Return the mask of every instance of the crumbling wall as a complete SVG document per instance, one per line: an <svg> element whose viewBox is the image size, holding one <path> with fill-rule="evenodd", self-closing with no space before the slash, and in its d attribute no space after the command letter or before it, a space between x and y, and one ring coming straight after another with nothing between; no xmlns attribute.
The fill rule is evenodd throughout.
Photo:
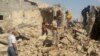
<svg viewBox="0 0 100 56"><path fill-rule="evenodd" d="M94 24L92 29L91 32L91 36L90 37L97 40L100 40L100 26L99 28L100 24L100 7L93 8L95 9L95 17L94 15L95 19Z"/></svg>
<svg viewBox="0 0 100 56"><path fill-rule="evenodd" d="M22 9L24 10L22 10L12 11L10 15L9 13L9 17L8 17L4 20L0 21L0 26L4 29L4 33L2 34L0 34L0 45L1 43L0 47L2 44L4 45L2 47L1 46L0 49L3 48L5 49L0 50L0 55L2 56L3 55L7 55L7 45L5 45L4 44L5 42L7 44L7 38L9 35L9 34L13 27L15 27L20 34L21 36L18 37L25 37L29 40L33 38L39 38L37 37L41 36L42 32L42 25L43 19L41 15L41 13L38 8L33 9L32 7L31 9L27 10ZM20 39L24 41L23 38L20 38ZM28 42L33 42L31 41L30 41ZM21 48L20 45L19 48ZM21 43L23 43L22 41ZM23 56L25 56L24 54Z"/></svg>
<svg viewBox="0 0 100 56"><path fill-rule="evenodd" d="M26 10L37 7L34 5L30 5L32 4L23 0L0 0L0 15L3 15L4 17L4 19L9 17L9 16L12 12L13 11L17 11L22 9Z"/></svg>
<svg viewBox="0 0 100 56"><path fill-rule="evenodd" d="M86 15L86 16L83 16L83 18L84 20L83 20L83 23L86 20L86 22L85 22L86 25L84 27L86 27L85 29L86 29L86 31L87 31L88 35L90 38L93 38L93 39L99 39L99 33L100 31L99 31L99 25L100 23L99 23L99 17L100 15L99 14L100 14L100 10L99 7L95 7L95 6L90 6L91 8L88 8L87 6L85 10L89 9L86 13L84 12L84 15ZM87 19L86 19L87 18Z"/></svg>
<svg viewBox="0 0 100 56"><path fill-rule="evenodd" d="M14 27L17 28L17 30L19 31L19 33L24 34L24 35L28 35L27 37L31 37L31 36L40 36L42 31L41 31L41 27L42 27L42 21L43 21L40 11L38 9L30 9L30 10L19 10L19 11L13 11L12 14L9 16L10 18L9 19L5 20L5 22L2 22L2 25L1 26L4 27L5 30L6 32L12 29ZM6 24L5 23L6 22ZM9 21L9 22L8 21ZM5 24L5 25L4 24ZM7 24L7 25L6 25ZM37 33L36 33L37 32Z"/></svg>

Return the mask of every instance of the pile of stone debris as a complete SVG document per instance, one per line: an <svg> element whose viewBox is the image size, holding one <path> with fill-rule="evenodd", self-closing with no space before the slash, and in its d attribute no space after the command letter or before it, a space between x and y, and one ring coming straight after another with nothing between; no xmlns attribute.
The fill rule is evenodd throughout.
<svg viewBox="0 0 100 56"><path fill-rule="evenodd" d="M63 38L62 37L59 41L58 47L57 45L52 45L52 37L54 36L49 36L43 35L36 38L35 36L31 37L28 37L31 39L24 39L20 38L18 41L18 46L19 56L100 56L100 41L97 41L90 38L86 37L86 33L85 30L80 28L80 29L78 28L77 30L77 25L76 27L71 29L67 29L65 30ZM6 56L7 54L6 49L7 51L7 46L3 44L0 44L0 50L1 48L0 52L0 56ZM1 37L2 39L6 38L9 34L2 34ZM78 32L73 32L73 29L76 31ZM46 45L45 43L46 40Z"/></svg>
<svg viewBox="0 0 100 56"><path fill-rule="evenodd" d="M99 56L100 54L100 41L96 41L86 37L84 34L79 33L78 32L76 37L72 37L75 36L73 34L75 33L73 33L69 30L67 29L65 33L64 32L65 37L60 40L58 46L54 45L51 44L50 40L53 41L48 37L49 38L46 45L42 45L44 44L44 41L45 39L43 39L43 37L45 38L46 36L41 36L42 37L41 39L35 38L34 38L30 40L26 40L21 42L23 43L19 43L19 55L22 56L27 56L25 55L30 56Z"/></svg>
<svg viewBox="0 0 100 56"><path fill-rule="evenodd" d="M16 1L18 0L15 1L16 0L10 0L12 1L11 3L7 2L9 3L3 2L5 3L1 5L5 5L8 4L9 6L6 8L12 8L8 10L12 10L8 12L5 12L7 11L1 13L4 17L6 19L0 20L0 56L7 56L7 38L9 35L9 31L14 27L16 27L17 30L20 34L18 41L17 39L18 44L18 48L19 56L100 56L100 41L97 41L92 39L88 37L87 36L86 30L83 29L76 24L76 26L71 28L68 28L64 29L64 31L62 37L60 38L59 43L58 45L53 45L53 38L52 33L49 30L47 31L52 34L49 34L51 35L42 35L42 25L43 21L46 21L44 20L45 18L48 22L51 21L52 17L53 14L51 13L53 12L52 9L54 7L49 7L45 6L46 7L44 10L44 6L39 6L41 7L39 8L35 7L32 5L27 9L23 7L26 6L30 6L30 3L28 3L30 1L26 0L25 1L29 1L25 4L27 5L22 6L23 4L19 4L21 7L17 10L14 10L16 9L10 6L11 5L12 5L14 1L20 2L18 1L20 0ZM25 0L21 0L21 2L25 2L24 1ZM2 9L5 9L5 7L1 6L3 7ZM0 0L2 2L5 0ZM14 7L18 6L20 6L18 5L17 5ZM33 4L35 3L30 2ZM0 12L1 11L3 10L0 10ZM1 17L2 15L0 15ZM64 21L63 19L62 21ZM21 8L22 7L24 8Z"/></svg>

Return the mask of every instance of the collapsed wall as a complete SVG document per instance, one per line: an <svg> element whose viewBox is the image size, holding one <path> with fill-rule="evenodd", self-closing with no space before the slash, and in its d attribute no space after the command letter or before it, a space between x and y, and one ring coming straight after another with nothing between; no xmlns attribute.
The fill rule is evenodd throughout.
<svg viewBox="0 0 100 56"><path fill-rule="evenodd" d="M96 40L100 40L100 26L99 28L100 24L100 7L96 7L95 9L94 7L95 13L94 12L95 16L93 17L95 17L95 21L92 23L94 23L92 28L91 32L90 36L91 35L90 37ZM92 13L91 12L91 14L92 14ZM91 17L90 16L90 18L91 18Z"/></svg>
<svg viewBox="0 0 100 56"><path fill-rule="evenodd" d="M19 33L27 35L32 35L35 36L33 35L37 36L40 36L42 31L41 32L42 22L43 20L40 12L37 8L37 10L32 9L34 10L23 11L25 10L15 11L11 13L13 14L11 14L9 19L4 20L0 21L2 22L0 25L4 30L5 33L12 29L13 27L18 28L16 29L20 32ZM24 33L28 32L27 33L27 34ZM36 34L36 32L37 32L37 33ZM28 36L28 37L29 37L30 36Z"/></svg>
<svg viewBox="0 0 100 56"><path fill-rule="evenodd" d="M37 36L37 37L41 35L42 31L41 32L42 22L43 21L40 11L37 9L34 9L25 11L22 10L13 12L11 16L12 20L12 24L14 25L11 25L17 28L18 28L19 33L26 35L36 36ZM28 37L30 36L26 36Z"/></svg>
<svg viewBox="0 0 100 56"><path fill-rule="evenodd" d="M2 20L0 20L0 28L4 30L0 31L0 32L4 31L2 32L4 33L0 34L0 45L1 43L0 47L1 45L0 49L2 48L4 49L0 50L0 53L3 53L1 54L0 55L2 56L3 55L7 55L7 50L6 52L7 49L7 45L6 47L7 42L7 38L9 35L9 33L12 29L13 28L15 27L19 33L20 34L19 38L20 36L22 41L23 39L23 37L29 40L29 39L36 38L40 36L41 36L42 32L42 26L43 18L40 11L38 7L29 3L30 2L26 2L23 0L6 0L8 1L4 0L0 0L0 5L1 9L0 7L0 13L1 17L0 18L2 18ZM32 42L31 40L30 42Z"/></svg>
<svg viewBox="0 0 100 56"><path fill-rule="evenodd" d="M34 8L37 6L33 5L29 4L31 3L26 2L23 0L0 0L0 16L1 14L4 18L4 19L10 16L8 15L11 14L12 11L16 11L22 9L27 10L33 7Z"/></svg>
<svg viewBox="0 0 100 56"><path fill-rule="evenodd" d="M28 54L29 56L33 51L34 53L35 48L37 52L38 47L35 46L37 46L41 47L42 46L41 42L42 44L44 39L45 41L46 37L47 36L41 36L42 34L42 25L43 21L47 22L48 24L52 24L52 21L54 16L54 12L57 13L55 12L53 7L44 6L44 4L40 5L42 4L37 4L38 6L33 5L33 2L31 2L27 0L23 1L25 0L10 0L4 1L6 0L1 0L2 4L1 2L0 5L2 8L0 9L0 13L2 17L3 15L3 20L0 20L0 26L3 30L3 32L4 33L0 34L1 38L0 39L0 44L2 44L4 45L0 48L4 48L4 49L0 51L0 53L4 52L3 53L5 54L1 54L0 55L7 55L7 53L5 49L7 49L7 38L9 35L9 33L12 29L13 28L15 27L19 33L21 35L18 37L22 37L18 40L24 40L20 42L22 43L18 43L18 51L20 52L19 55L24 56ZM36 53L33 55L35 56L38 54ZM34 50L30 50L30 48L34 49ZM29 49L29 50L27 53L26 50ZM42 41L39 40L42 39ZM52 29L51 32L52 34ZM25 38L27 39L22 39Z"/></svg>
<svg viewBox="0 0 100 56"><path fill-rule="evenodd" d="M36 6L38 5L35 5L36 3L34 1L26 0L6 0L8 1L4 0L0 0L0 7L1 5L0 12L0 16L1 14L0 18L1 18L0 22L1 22L0 26L4 31L6 33L14 27L19 29L17 30L22 34L27 35L40 36L42 31L41 30L43 18L43 16L42 16L40 11L38 7L39 6L41 8L42 5L42 9L43 7L42 3L41 5L40 5ZM27 34L23 34L26 32L27 32ZM33 4L34 2L35 4Z"/></svg>

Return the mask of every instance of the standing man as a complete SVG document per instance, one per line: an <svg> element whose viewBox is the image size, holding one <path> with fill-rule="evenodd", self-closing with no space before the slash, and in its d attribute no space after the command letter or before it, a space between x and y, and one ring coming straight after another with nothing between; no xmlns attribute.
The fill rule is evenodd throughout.
<svg viewBox="0 0 100 56"><path fill-rule="evenodd" d="M67 24L66 28L71 28L69 27L71 22L72 17L72 13L68 10L65 12L65 18L67 21L66 20Z"/></svg>
<svg viewBox="0 0 100 56"><path fill-rule="evenodd" d="M12 33L8 38L8 56L18 56L17 48L16 41L17 32L14 30L13 29Z"/></svg>
<svg viewBox="0 0 100 56"><path fill-rule="evenodd" d="M54 16L54 18L52 22L53 30L53 35L54 39L53 40L53 44L57 44L58 37L57 34L57 16Z"/></svg>
<svg viewBox="0 0 100 56"><path fill-rule="evenodd" d="M47 29L46 22L43 22L42 25L42 35L46 34L47 36L48 32Z"/></svg>
<svg viewBox="0 0 100 56"><path fill-rule="evenodd" d="M68 9L65 13L65 17L67 21L68 24L72 18L72 15L70 11Z"/></svg>
<svg viewBox="0 0 100 56"><path fill-rule="evenodd" d="M87 21L90 19L86 16L90 13L91 6L90 8L90 4L89 6L83 9L81 13L83 17L83 28L86 29L86 25L89 23Z"/></svg>

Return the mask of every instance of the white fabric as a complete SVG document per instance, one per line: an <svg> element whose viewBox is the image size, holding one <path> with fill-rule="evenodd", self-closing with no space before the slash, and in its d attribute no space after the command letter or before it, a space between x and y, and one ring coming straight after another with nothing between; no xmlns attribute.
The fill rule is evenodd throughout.
<svg viewBox="0 0 100 56"><path fill-rule="evenodd" d="M10 35L8 38L8 46L12 46L12 43L16 43L16 37L14 35Z"/></svg>

